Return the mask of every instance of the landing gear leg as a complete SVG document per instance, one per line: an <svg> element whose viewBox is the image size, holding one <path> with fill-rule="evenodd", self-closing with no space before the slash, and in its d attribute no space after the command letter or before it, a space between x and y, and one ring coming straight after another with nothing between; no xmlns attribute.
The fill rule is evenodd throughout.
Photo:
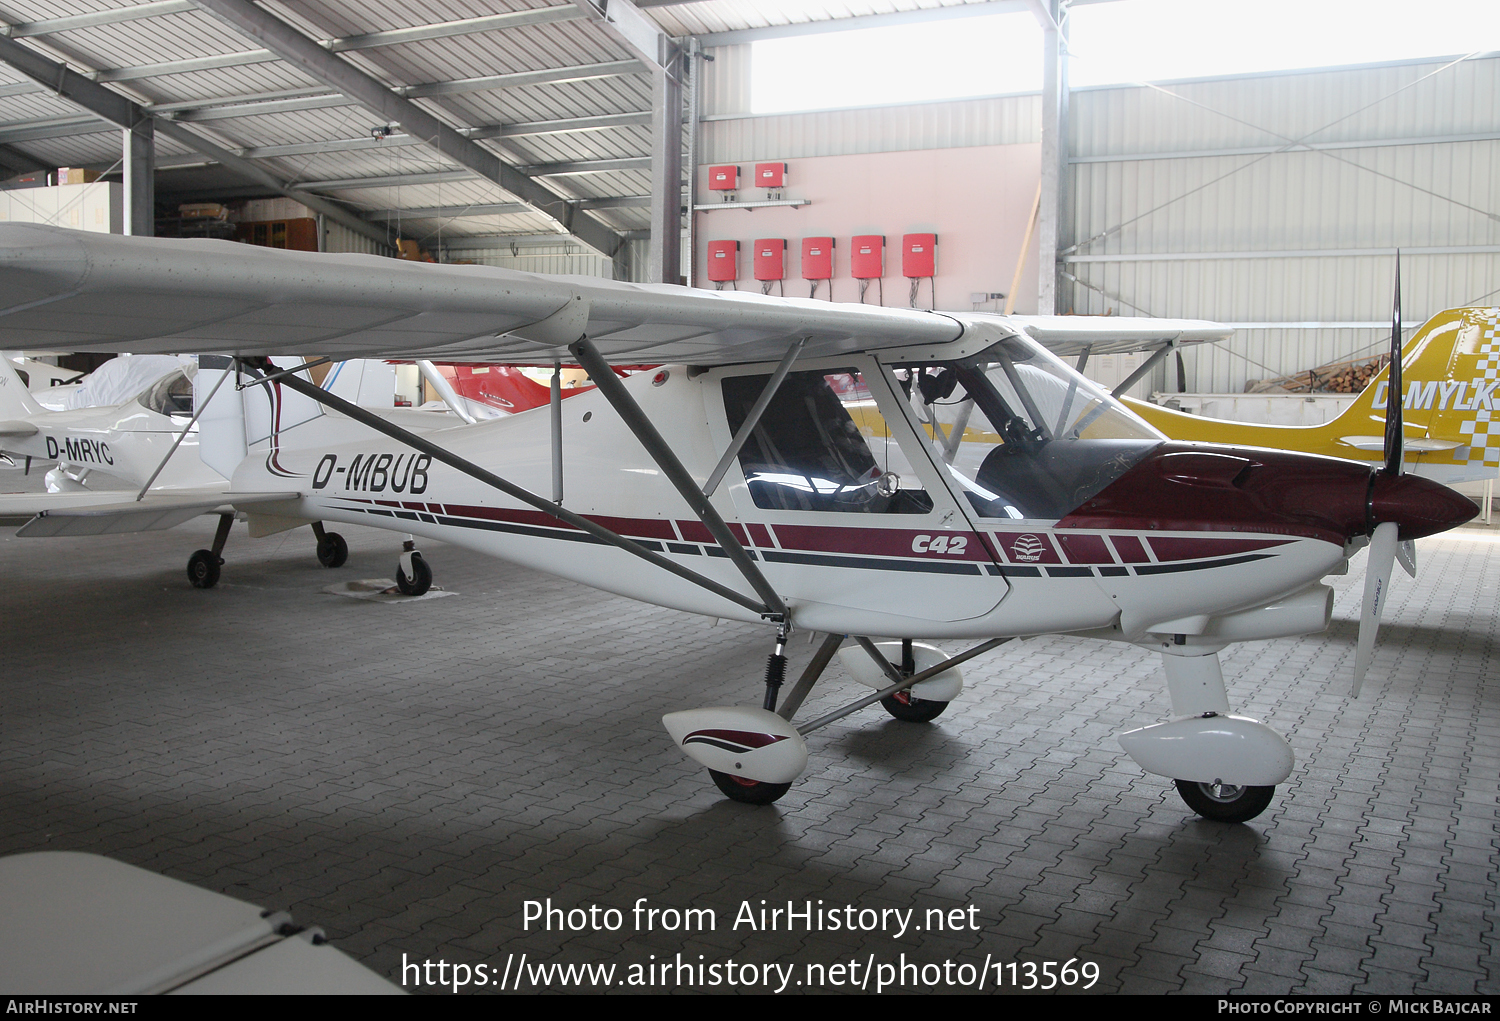
<svg viewBox="0 0 1500 1021"><path fill-rule="evenodd" d="M710 776L722 793L732 800L747 804L764 805L774 803L790 789L791 781L778 783L762 781L710 768ZM775 713L780 689L784 682L787 661L784 651L790 629L783 623L778 625L775 647L767 662L763 710Z"/></svg>
<svg viewBox="0 0 1500 1021"><path fill-rule="evenodd" d="M1181 636L1154 645L1162 655L1174 720L1122 734L1119 740L1134 760L1149 772L1171 777L1184 803L1203 819L1238 824L1256 817L1270 805L1277 784L1290 774L1294 759L1286 739L1261 722L1231 713L1218 656L1223 643Z"/></svg>
<svg viewBox="0 0 1500 1021"><path fill-rule="evenodd" d="M431 570L416 547L414 539L409 534L403 542L403 551L398 561L398 569L396 578L397 588L404 594L410 596L419 596L424 594L430 589L433 579Z"/></svg>
<svg viewBox="0 0 1500 1021"><path fill-rule="evenodd" d="M189 580L194 587L205 589L213 588L218 582L224 561L221 555L229 534L234 518L233 514L221 514L211 551L199 549L190 558L187 568Z"/></svg>
<svg viewBox="0 0 1500 1021"><path fill-rule="evenodd" d="M341 534L334 532L327 532L321 521L311 524L317 542L316 549L318 560L325 568L339 568L348 560L348 546Z"/></svg>
<svg viewBox="0 0 1500 1021"><path fill-rule="evenodd" d="M894 718L906 722L929 722L941 714L948 706L950 702L919 698L907 690L902 690L880 699L882 707ZM913 676L916 670L912 639L902 639L900 677L904 679Z"/></svg>

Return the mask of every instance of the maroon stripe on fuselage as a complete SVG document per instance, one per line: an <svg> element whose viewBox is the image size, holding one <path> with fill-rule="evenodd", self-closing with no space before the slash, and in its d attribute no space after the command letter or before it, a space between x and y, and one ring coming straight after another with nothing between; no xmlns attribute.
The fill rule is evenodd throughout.
<svg viewBox="0 0 1500 1021"><path fill-rule="evenodd" d="M1123 563L1148 563L1151 559L1139 537L1133 536L1111 535L1110 539Z"/></svg>
<svg viewBox="0 0 1500 1021"><path fill-rule="evenodd" d="M1175 561L1227 556L1279 546L1295 540L1289 539L1252 539L1189 537L1169 537L1151 536L1148 540L1159 561Z"/></svg>
<svg viewBox="0 0 1500 1021"><path fill-rule="evenodd" d="M775 531L783 549L879 556L918 557L957 561L988 562L990 558L979 536L974 532L937 530L915 530L888 528L859 528L778 524ZM950 547L954 538L966 539L963 551L956 555L946 552L919 555L913 548L918 536L933 538L940 536L948 538Z"/></svg>
<svg viewBox="0 0 1500 1021"><path fill-rule="evenodd" d="M1087 534L1068 534L1058 533L1055 537L1062 548L1069 562L1075 564L1112 564L1116 562L1102 536Z"/></svg>
<svg viewBox="0 0 1500 1021"><path fill-rule="evenodd" d="M710 545L716 545L716 541L709 530L701 521L691 520L678 520L676 524L684 540ZM743 526L736 522L725 522L736 539L743 545L750 544Z"/></svg>

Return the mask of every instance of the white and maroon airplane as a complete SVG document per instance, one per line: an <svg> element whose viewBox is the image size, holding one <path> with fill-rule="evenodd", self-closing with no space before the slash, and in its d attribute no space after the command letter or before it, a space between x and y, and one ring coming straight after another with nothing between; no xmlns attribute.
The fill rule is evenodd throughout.
<svg viewBox="0 0 1500 1021"><path fill-rule="evenodd" d="M1161 653L1173 718L1120 737L1141 768L1173 779L1187 804L1205 817L1238 822L1262 812L1294 763L1287 740L1260 722L1232 713L1216 654L1229 643L1319 632L1330 620L1333 591L1321 581L1374 539L1364 620L1371 640L1396 543L1451 528L1477 513L1472 502L1431 481L1386 469L1279 451L1172 443L1041 347L1223 337L1222 328L1196 322L945 314L344 256L278 252L224 243L120 237L0 224L0 348L220 352L199 362L200 451L208 464L232 466L229 501L265 530L320 521L359 522L444 541L663 606L769 625L775 639L762 706L692 709L663 719L674 739L737 801L774 802L806 766L806 734L878 700L898 719L931 720L962 692L957 664L1017 636L1065 632L1136 644ZM288 354L583 366L599 388L562 402L556 374L548 408L420 435L338 399L264 359ZM179 498L50 512L26 524L20 535L84 534L170 526L206 509ZM790 721L835 653L876 692L799 727ZM783 645L793 627L827 635L804 675L782 695ZM412 589L431 579L419 552L403 553L397 580ZM927 640L977 640L967 652L948 658ZM629 363L660 366L621 380L609 366Z"/></svg>

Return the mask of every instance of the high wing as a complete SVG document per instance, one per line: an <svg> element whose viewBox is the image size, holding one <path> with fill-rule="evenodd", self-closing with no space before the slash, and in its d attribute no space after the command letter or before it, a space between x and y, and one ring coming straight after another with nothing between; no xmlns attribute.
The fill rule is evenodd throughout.
<svg viewBox="0 0 1500 1021"><path fill-rule="evenodd" d="M1234 334L1231 328L1207 321L1103 316L1041 316L1011 315L1007 320L1060 357L1074 357L1087 348L1092 355L1136 352L1167 343L1177 346L1227 340Z"/></svg>
<svg viewBox="0 0 1500 1021"><path fill-rule="evenodd" d="M571 360L566 347L586 334L609 362L719 364L777 360L793 340L806 339L803 358L955 341L987 318L1003 328L992 340L1016 332L1003 318L939 313L572 277L540 276L487 267L416 264L370 256L286 252L212 240L162 240L71 231L53 226L0 224L0 346L98 351L173 352L403 358L526 364ZM1117 335L1145 322L1150 335L1171 337L1213 325L1171 320L1077 320L1050 327L1061 337L1080 333ZM1033 317L1026 328L1045 331L1050 317Z"/></svg>

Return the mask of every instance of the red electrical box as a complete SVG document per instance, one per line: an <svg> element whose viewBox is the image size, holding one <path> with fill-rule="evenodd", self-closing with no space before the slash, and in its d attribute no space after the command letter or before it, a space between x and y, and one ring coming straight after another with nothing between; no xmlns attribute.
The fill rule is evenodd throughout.
<svg viewBox="0 0 1500 1021"><path fill-rule="evenodd" d="M884 277L883 256L885 237L881 235L859 235L851 238L850 268L852 277L856 279L877 279Z"/></svg>
<svg viewBox="0 0 1500 1021"><path fill-rule="evenodd" d="M738 281L738 257L740 242L732 240L707 242L707 276L710 281L719 282Z"/></svg>
<svg viewBox="0 0 1500 1021"><path fill-rule="evenodd" d="M935 276L935 258L937 242L937 235L932 233L908 234L903 236L902 255L903 276L910 278L929 278Z"/></svg>
<svg viewBox="0 0 1500 1021"><path fill-rule="evenodd" d="M833 253L835 241L833 237L809 237L802 239L801 268L802 278L806 280L831 280L833 275Z"/></svg>
<svg viewBox="0 0 1500 1021"><path fill-rule="evenodd" d="M709 188L713 191L737 191L739 183L739 167L735 164L709 167Z"/></svg>
<svg viewBox="0 0 1500 1021"><path fill-rule="evenodd" d="M779 238L755 239L753 253L754 277L757 281L779 281L785 279L785 256L787 245L786 239Z"/></svg>
<svg viewBox="0 0 1500 1021"><path fill-rule="evenodd" d="M779 189L784 187L788 164L780 162L772 163L759 163L755 165L755 182L756 186L770 189Z"/></svg>

